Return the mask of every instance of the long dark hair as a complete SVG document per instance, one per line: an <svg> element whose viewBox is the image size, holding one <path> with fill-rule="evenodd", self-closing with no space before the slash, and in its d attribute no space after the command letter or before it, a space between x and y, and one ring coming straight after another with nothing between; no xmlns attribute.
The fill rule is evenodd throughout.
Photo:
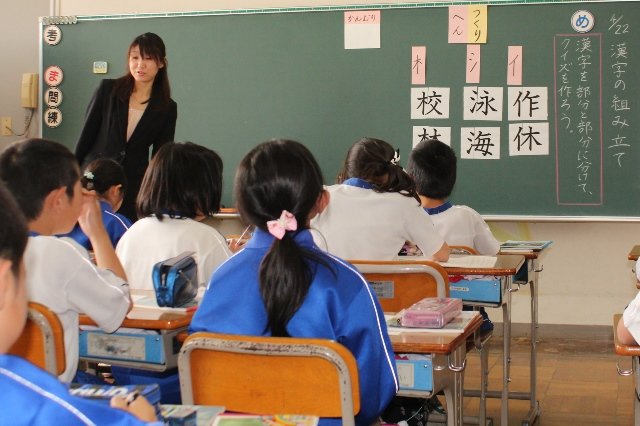
<svg viewBox="0 0 640 426"><path fill-rule="evenodd" d="M127 73L115 81L113 90L116 97L127 104L134 87L135 80L128 70L128 62L130 53L133 48L138 47L142 57L151 57L159 64L163 64L163 68L159 68L154 80L152 88L151 98L155 100L157 108L162 110L168 108L170 104L171 94L170 86L168 78L168 65L166 55L166 49L163 40L157 35L153 33L147 32L136 37L130 45L127 54Z"/></svg>
<svg viewBox="0 0 640 426"><path fill-rule="evenodd" d="M399 164L394 164L393 160L396 155L394 148L388 143L379 139L364 137L359 140L349 149L342 169L337 178L337 183L341 183L350 178L359 178L371 183L377 192L397 192L408 197L413 197L419 202L420 200L411 177L405 172Z"/></svg>
<svg viewBox="0 0 640 426"><path fill-rule="evenodd" d="M306 228L309 217L323 191L323 178L320 168L309 150L301 143L289 140L271 140L258 145L245 156L238 167L235 179L235 195L238 210L243 220L267 232L267 221L279 218L284 209L294 215L298 224L298 230ZM321 252L301 247L294 240L294 232L286 232L281 240L276 238L260 264L259 277L261 295L267 311L268 320L265 331L270 330L273 336L289 336L286 325L302 304L307 294L313 278L315 265L320 264L328 267L327 259Z"/></svg>

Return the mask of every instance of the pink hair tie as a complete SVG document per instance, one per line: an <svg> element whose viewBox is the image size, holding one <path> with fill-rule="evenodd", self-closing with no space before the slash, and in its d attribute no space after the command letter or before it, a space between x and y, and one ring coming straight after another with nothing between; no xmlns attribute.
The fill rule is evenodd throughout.
<svg viewBox="0 0 640 426"><path fill-rule="evenodd" d="M293 214L285 210L283 210L279 219L273 220L267 222L267 226L269 233L279 240L282 239L286 231L297 231L297 220Z"/></svg>

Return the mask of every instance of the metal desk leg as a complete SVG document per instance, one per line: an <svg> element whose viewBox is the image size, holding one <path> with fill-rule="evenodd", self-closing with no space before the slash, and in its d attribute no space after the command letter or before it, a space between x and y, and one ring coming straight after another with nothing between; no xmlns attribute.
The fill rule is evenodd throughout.
<svg viewBox="0 0 640 426"><path fill-rule="evenodd" d="M485 341L485 344L481 344L479 349L480 355L481 372L480 385L480 389L479 418L478 422L479 426L486 426L486 396L488 385L488 373L489 375L488 366L488 346Z"/></svg>
<svg viewBox="0 0 640 426"><path fill-rule="evenodd" d="M505 285L507 290L506 293L507 301L502 305L503 315L503 385L501 399L501 426L508 426L509 416L509 393L510 371L510 366L511 358L510 354L511 338L511 304L512 278L507 276Z"/></svg>
<svg viewBox="0 0 640 426"><path fill-rule="evenodd" d="M537 342L538 320L538 289L537 287L540 270L537 263L537 259L532 259L530 264L529 271L533 273L533 277L529 282L531 294L531 342L530 365L530 409L528 413L527 418L523 420L522 425L532 425L540 413L539 403L537 399Z"/></svg>
<svg viewBox="0 0 640 426"><path fill-rule="evenodd" d="M487 422L486 411L486 400L489 396L488 385L488 378L489 374L488 365L488 357L489 347L488 340L492 337L492 333L482 335L479 330L474 333L474 343L475 349L479 352L480 364L480 386L478 390L464 390L463 396L480 397L478 416L464 416L463 419L464 424L477 424L480 426L486 426ZM501 396L501 392L495 392L499 398Z"/></svg>
<svg viewBox="0 0 640 426"><path fill-rule="evenodd" d="M447 404L447 426L463 426L463 420L462 408L463 404L463 387L464 371L466 363L466 348L464 342L448 356L444 357L448 366L447 383L443 388Z"/></svg>

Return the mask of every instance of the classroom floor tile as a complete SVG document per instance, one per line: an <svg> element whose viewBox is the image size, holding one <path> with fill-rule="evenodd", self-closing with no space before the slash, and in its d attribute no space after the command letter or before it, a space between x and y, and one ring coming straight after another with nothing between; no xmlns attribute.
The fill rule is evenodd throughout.
<svg viewBox="0 0 640 426"><path fill-rule="evenodd" d="M541 406L541 414L536 424L542 426L564 426L568 425L629 426L633 424L634 377L622 377L617 374L616 363L620 363L621 368L630 368L630 359L615 356L612 340L605 337L584 336L570 339L539 339L537 362L537 398ZM513 339L510 374L511 378L510 389L517 391L529 391L529 356L530 342L527 337ZM502 385L502 336L494 336L489 342L489 390L499 390ZM465 378L465 389L478 389L480 380L479 357L477 351L469 351ZM529 410L529 401L509 400L509 426L521 424ZM487 398L487 416L493 420L494 425L500 425L501 401L495 398ZM464 402L464 416L478 416L479 398L465 397ZM444 396L439 398L444 402Z"/></svg>

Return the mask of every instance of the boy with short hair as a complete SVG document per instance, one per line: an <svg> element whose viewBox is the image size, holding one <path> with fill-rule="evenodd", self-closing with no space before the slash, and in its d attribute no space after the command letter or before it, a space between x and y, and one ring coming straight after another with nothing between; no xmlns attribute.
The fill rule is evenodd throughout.
<svg viewBox="0 0 640 426"><path fill-rule="evenodd" d="M0 183L0 267L0 390L0 404L3 408L0 412L0 424L58 424L73 425L80 424L139 425L146 421L155 422L155 410L144 397L138 397L129 404L121 397L113 398L111 405L122 410L110 408L96 402L70 395L66 386L60 383L55 377L25 360L7 353L21 334L25 323L27 312L27 300L23 259L24 250L27 245L27 225L17 205L4 185Z"/></svg>
<svg viewBox="0 0 640 426"><path fill-rule="evenodd" d="M89 315L105 332L113 332L120 326L131 305L128 286L125 274L102 223L100 208L95 195L82 192L79 168L74 155L64 146L58 143L41 139L30 139L13 143L0 154L0 178L7 186L27 219L30 237L24 256L26 267L26 286L29 300L43 304L58 315L64 330L66 369L59 378L64 382L71 382L76 373L79 355L79 313ZM93 245L97 269L83 252L79 251L79 246L52 235L67 233L72 229L77 220Z"/></svg>
<svg viewBox="0 0 640 426"><path fill-rule="evenodd" d="M452 148L437 139L431 139L421 142L412 150L407 167L407 171L414 179L422 206L430 216L436 229L443 237L449 246L466 246L474 249L479 255L496 255L500 249L500 244L491 232L487 224L477 212L468 206L460 205L453 205L447 201L454 187L456 180L457 158ZM493 330L493 325L483 307L479 309L484 321L480 331ZM465 306L465 310L472 308Z"/></svg>
<svg viewBox="0 0 640 426"><path fill-rule="evenodd" d="M414 179L423 208L429 213L436 229L444 238L449 246L467 246L472 248L482 255L494 255L498 253L500 245L481 216L470 207L461 205L453 205L447 201L454 187L456 179L456 155L452 148L437 139L429 139L418 144L411 153L406 170Z"/></svg>

